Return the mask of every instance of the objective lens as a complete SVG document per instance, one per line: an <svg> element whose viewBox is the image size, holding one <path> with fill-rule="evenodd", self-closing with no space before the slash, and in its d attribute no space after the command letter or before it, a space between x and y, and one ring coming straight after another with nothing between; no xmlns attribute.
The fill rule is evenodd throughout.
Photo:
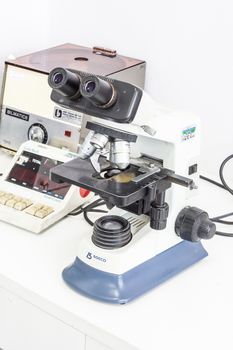
<svg viewBox="0 0 233 350"><path fill-rule="evenodd" d="M95 89L96 85L94 81L89 81L85 84L84 88L88 93L93 92Z"/></svg>
<svg viewBox="0 0 233 350"><path fill-rule="evenodd" d="M55 73L53 77L53 80L54 84L59 84L63 79L63 74L61 73Z"/></svg>
<svg viewBox="0 0 233 350"><path fill-rule="evenodd" d="M126 141L120 139L116 139L110 143L110 152L109 159L113 166L115 165L118 168L122 170L126 169L128 166L130 162L130 143Z"/></svg>
<svg viewBox="0 0 233 350"><path fill-rule="evenodd" d="M80 96L79 90L80 82L80 77L75 73L69 70L62 68L54 68L50 73L48 78L48 82L51 88L54 89L63 95L71 98Z"/></svg>
<svg viewBox="0 0 233 350"><path fill-rule="evenodd" d="M130 227L130 223L124 218L120 216L114 215L106 215L96 220L94 224L92 239L93 243L97 246L104 249L114 249L122 247L130 242L132 236Z"/></svg>
<svg viewBox="0 0 233 350"><path fill-rule="evenodd" d="M94 134L91 139L90 142L96 149L103 149L106 145L108 141L108 136L103 134L98 133L94 133Z"/></svg>
<svg viewBox="0 0 233 350"><path fill-rule="evenodd" d="M80 92L82 96L86 98L94 105L98 107L107 108L108 108L113 105L116 101L117 94L112 84L108 81L100 78L96 76L86 76L82 81L81 85L80 86Z"/></svg>

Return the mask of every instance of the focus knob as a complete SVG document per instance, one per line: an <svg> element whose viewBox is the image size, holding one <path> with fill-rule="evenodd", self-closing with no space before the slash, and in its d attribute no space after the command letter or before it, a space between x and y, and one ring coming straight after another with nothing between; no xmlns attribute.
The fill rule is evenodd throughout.
<svg viewBox="0 0 233 350"><path fill-rule="evenodd" d="M32 125L31 126L28 131L28 139L33 141L46 144L48 139L48 134L46 129L42 124L36 123Z"/></svg>
<svg viewBox="0 0 233 350"><path fill-rule="evenodd" d="M210 220L208 214L204 211L200 209L195 207L191 207L187 206L181 210L176 219L175 226L175 233L183 239L193 242L197 242L201 239L209 239L213 237L216 231L216 227L214 223Z"/></svg>

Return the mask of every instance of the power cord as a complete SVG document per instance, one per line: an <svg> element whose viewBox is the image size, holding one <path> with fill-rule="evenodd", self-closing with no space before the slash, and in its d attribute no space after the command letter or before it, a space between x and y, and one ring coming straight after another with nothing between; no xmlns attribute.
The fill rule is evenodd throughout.
<svg viewBox="0 0 233 350"><path fill-rule="evenodd" d="M219 170L219 175L222 183L225 189L232 195L233 195L233 189L230 188L226 182L224 178L223 171L225 166L227 162L233 158L233 154L229 156L222 162L222 163Z"/></svg>
<svg viewBox="0 0 233 350"><path fill-rule="evenodd" d="M203 180L215 185L223 189L225 189L225 187L220 183L216 181L202 175L198 176Z"/></svg>
<svg viewBox="0 0 233 350"><path fill-rule="evenodd" d="M223 174L224 168L228 161L232 159L233 158L233 154L225 158L221 164L219 170L219 176L222 183L220 183L207 177L200 175L200 177L201 179L211 183L227 191L232 195L233 195L233 189L228 186L230 185L227 184ZM224 218L226 218L233 215L233 212L225 214L209 219L213 222L222 224L227 225L233 225L233 221L221 220ZM233 233L224 232L218 231L216 231L215 234L220 236L229 237L233 237Z"/></svg>
<svg viewBox="0 0 233 350"><path fill-rule="evenodd" d="M213 218L209 219L213 222L227 225L233 225L233 222L231 221L221 220L221 218L225 218L233 215L233 212L226 214ZM215 234L220 236L229 237L233 237L233 233L222 232L220 231L216 231Z"/></svg>
<svg viewBox="0 0 233 350"><path fill-rule="evenodd" d="M218 223L229 225L233 225L233 221L220 220L222 219L233 215L233 212L230 212L230 213L219 216L212 218L211 217L211 221Z"/></svg>
<svg viewBox="0 0 233 350"><path fill-rule="evenodd" d="M85 206L81 205L79 206L67 215L74 216L76 216L81 214L83 213L84 218L89 225L93 226L94 224L90 219L88 216L88 213L92 212L103 213L107 213L107 211L105 210L99 209L95 209L98 208L100 206L104 205L107 203L101 198L98 199L88 205Z"/></svg>

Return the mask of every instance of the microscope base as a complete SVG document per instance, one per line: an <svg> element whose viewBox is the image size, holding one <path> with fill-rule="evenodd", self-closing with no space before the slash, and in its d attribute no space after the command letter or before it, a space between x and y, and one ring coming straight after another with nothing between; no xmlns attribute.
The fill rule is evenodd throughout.
<svg viewBox="0 0 233 350"><path fill-rule="evenodd" d="M94 268L85 263L77 257L74 263L63 270L63 278L69 286L80 293L97 300L118 304L124 304L136 298L165 281L207 256L208 254L200 242L196 243L192 243L187 241L183 241L155 256L147 261L120 275L102 271Z"/></svg>

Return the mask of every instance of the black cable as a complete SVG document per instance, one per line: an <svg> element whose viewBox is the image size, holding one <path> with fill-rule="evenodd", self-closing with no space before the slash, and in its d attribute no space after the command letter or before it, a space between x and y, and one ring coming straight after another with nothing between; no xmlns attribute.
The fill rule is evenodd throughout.
<svg viewBox="0 0 233 350"><path fill-rule="evenodd" d="M87 204L84 208L83 205L81 205L79 206L70 213L67 215L75 216L80 215L82 212L87 223L93 226L94 224L90 219L88 216L89 211L90 212L103 213L107 213L107 211L105 210L99 209L95 209L98 208L100 206L104 205L107 203L101 198L100 198L96 200L88 205Z"/></svg>
<svg viewBox="0 0 233 350"><path fill-rule="evenodd" d="M97 203L95 202L97 201L93 202L88 205L85 204L87 203L82 204L77 207L71 212L67 215L78 215L83 212L83 209L88 207L90 205L94 203Z"/></svg>
<svg viewBox="0 0 233 350"><path fill-rule="evenodd" d="M107 210L95 209L94 208L98 207L97 206L93 208L93 209L85 210L80 210L79 212L73 213L69 213L68 215L72 216L76 216L81 214L85 212L96 212L101 213L105 213L109 212ZM106 203L102 203L99 205L98 206L103 205Z"/></svg>
<svg viewBox="0 0 233 350"><path fill-rule="evenodd" d="M82 213L82 208L81 210L82 206L81 204L79 207L78 207L68 214L69 215L73 216L78 215Z"/></svg>
<svg viewBox="0 0 233 350"><path fill-rule="evenodd" d="M233 195L233 189L230 188L226 182L224 177L223 172L225 166L227 162L233 158L233 154L231 154L231 155L224 159L224 160L220 166L219 170L219 174L222 184L214 180L209 178L202 175L199 176L201 179L211 183L221 188L226 190Z"/></svg>
<svg viewBox="0 0 233 350"><path fill-rule="evenodd" d="M79 206L67 215L71 215L73 216L78 215L82 213L86 210L86 211L97 207L105 204L105 201L102 199L100 198L95 201L91 203L90 204L85 206L85 207L83 206L85 203Z"/></svg>
<svg viewBox="0 0 233 350"><path fill-rule="evenodd" d="M229 225L233 225L233 221L220 220L222 219L233 215L233 212L231 212L226 214L225 214L209 219L213 222L223 224Z"/></svg>
<svg viewBox="0 0 233 350"><path fill-rule="evenodd" d="M91 224L89 225L94 226L94 224L89 218L86 211L83 212L84 218L88 224Z"/></svg>
<svg viewBox="0 0 233 350"><path fill-rule="evenodd" d="M212 184L213 184L223 189L225 189L224 185L216 181L202 175L198 176L203 180L204 180L211 183Z"/></svg>
<svg viewBox="0 0 233 350"><path fill-rule="evenodd" d="M233 215L233 212L229 212L231 213L224 214L213 218L210 220L221 219L222 219Z"/></svg>
<svg viewBox="0 0 233 350"><path fill-rule="evenodd" d="M220 236L229 237L233 237L233 233L222 232L220 231L216 231L215 234Z"/></svg>
<svg viewBox="0 0 233 350"><path fill-rule="evenodd" d="M217 220L210 220L213 222L222 224L227 225L233 225L233 221L219 220L215 219Z"/></svg>
<svg viewBox="0 0 233 350"><path fill-rule="evenodd" d="M91 204L86 205L86 203L83 204L79 206L75 209L72 211L75 212L78 210L84 210L84 209L86 210L95 206L99 203L102 202L104 202L103 199L100 198L96 200L95 201L90 203ZM85 205L87 206L84 206Z"/></svg>
<svg viewBox="0 0 233 350"><path fill-rule="evenodd" d="M229 193L233 195L233 189L230 188L226 182L224 177L223 172L225 166L227 162L233 158L233 154L232 154L226 158L222 163L219 170L219 175L221 180L224 187Z"/></svg>
<svg viewBox="0 0 233 350"><path fill-rule="evenodd" d="M233 222L231 221L222 220L220 219L225 218L233 215L233 212L231 212L229 213L225 214L209 219L213 222L223 224L229 225L233 225ZM233 233L222 232L220 231L216 231L215 234L220 236L229 237L233 237Z"/></svg>
<svg viewBox="0 0 233 350"><path fill-rule="evenodd" d="M226 158L224 160L221 164L219 170L219 176L222 183L222 184L216 181L201 175L200 174L200 178L213 184L221 188L227 190L232 196L233 194L233 189L228 186L224 177L223 171L225 166L227 162L233 158L233 153ZM233 225L233 221L221 220L222 219L233 215L233 212L225 214L212 218L211 221L213 222L222 224L227 225ZM229 237L233 237L233 233L224 232L218 231L216 231L215 234L220 236Z"/></svg>
<svg viewBox="0 0 233 350"><path fill-rule="evenodd" d="M87 213L92 212L105 213L109 212L107 210L97 209L91 209L87 211L83 211L85 212L89 212Z"/></svg>
<svg viewBox="0 0 233 350"><path fill-rule="evenodd" d="M94 210L85 211L83 212L84 218L88 224L91 224L89 225L94 226L94 224L90 219L88 216L89 211L90 212L103 213L107 213L107 211L105 210L96 210L92 209Z"/></svg>
<svg viewBox="0 0 233 350"><path fill-rule="evenodd" d="M94 226L94 224L90 219L88 216L89 211L90 212L103 213L107 213L107 211L105 210L97 209L93 209L96 208L97 207L105 204L104 200L102 204L102 201L101 203L97 203L97 205L92 209L84 210L83 211L84 218L89 225Z"/></svg>

